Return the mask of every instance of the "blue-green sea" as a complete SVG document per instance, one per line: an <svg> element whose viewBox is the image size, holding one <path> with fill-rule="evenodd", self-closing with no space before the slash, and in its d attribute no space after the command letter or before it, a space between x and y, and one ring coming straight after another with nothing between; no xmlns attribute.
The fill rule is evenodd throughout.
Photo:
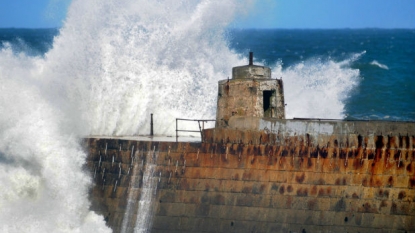
<svg viewBox="0 0 415 233"><path fill-rule="evenodd" d="M398 29L393 30L377 29L356 29L320 30L233 30L230 46L237 51L254 50L258 59L263 60L265 64L273 64L278 61L282 61L283 69L302 63L313 63L317 67L322 64L330 61L339 62L352 59L346 66L359 71L357 83L343 100L345 104L345 114L348 119L366 119L415 121L415 31Z"/></svg>

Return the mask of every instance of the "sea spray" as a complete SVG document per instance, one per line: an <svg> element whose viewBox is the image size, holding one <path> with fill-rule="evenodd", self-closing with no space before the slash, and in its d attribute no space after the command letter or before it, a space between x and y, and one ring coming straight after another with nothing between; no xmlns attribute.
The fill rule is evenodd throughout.
<svg viewBox="0 0 415 233"><path fill-rule="evenodd" d="M74 1L69 11L66 23L54 42L54 49L47 53L46 57L54 62L49 69L53 71L67 88L67 95L73 101L87 124L91 135L133 135L149 132L149 113L154 113L154 130L156 134L174 134L175 117L200 118L214 118L216 104L216 84L218 80L227 78L230 74L232 66L246 63L230 50L226 38L226 28L241 7L248 7L245 1L175 1L171 0L161 1L142 0L138 1L105 1L98 4L92 0Z"/></svg>
<svg viewBox="0 0 415 233"><path fill-rule="evenodd" d="M284 82L284 90L286 106L286 118L295 118L293 117L308 118L343 119L345 116L345 103L352 89L359 83L360 77L359 70L350 68L351 63L360 58L366 52L351 54L349 58L338 62L329 59L323 60L319 58L314 58L298 63L283 70L280 62L273 67L273 76L278 77L282 77Z"/></svg>
<svg viewBox="0 0 415 233"><path fill-rule="evenodd" d="M28 57L23 54L15 55L7 48L0 51L0 80L1 84L0 99L0 159L0 231L5 232L111 232L105 225L103 218L89 211L89 203L87 196L91 178L82 171L86 155L80 146L78 138L72 136L74 132L66 131L64 125L70 123L60 109L55 107L51 102L57 100L42 90L43 85L40 74L45 61L37 57Z"/></svg>

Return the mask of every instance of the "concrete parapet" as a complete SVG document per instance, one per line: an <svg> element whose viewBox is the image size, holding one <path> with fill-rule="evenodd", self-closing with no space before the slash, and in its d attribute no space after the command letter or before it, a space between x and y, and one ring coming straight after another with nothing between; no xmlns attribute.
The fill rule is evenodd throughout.
<svg viewBox="0 0 415 233"><path fill-rule="evenodd" d="M233 131L225 128L205 131L205 141L200 143L168 142L149 142L129 140L89 138L85 142L88 157L86 166L89 170L95 186L91 190L91 208L106 217L107 223L117 233L124 226L128 233L133 231L140 207L139 200L143 195L144 170L153 163L152 176L156 184L151 193L153 200L152 224L151 232L332 232L340 231L363 232L415 232L415 180L414 135L391 134L383 136L375 133L369 135L358 132L351 134L336 134L322 137L318 134L288 135L278 139L278 135L267 132Z"/></svg>

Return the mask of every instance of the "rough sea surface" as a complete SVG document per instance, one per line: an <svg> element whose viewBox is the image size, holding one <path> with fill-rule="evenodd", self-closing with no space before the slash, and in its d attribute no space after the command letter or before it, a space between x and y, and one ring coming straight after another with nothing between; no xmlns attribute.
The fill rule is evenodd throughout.
<svg viewBox="0 0 415 233"><path fill-rule="evenodd" d="M415 121L415 90L413 86L415 79L415 30L393 29L349 29L327 30L253 30L232 30L232 36L230 47L239 53L245 53L249 50L254 51L256 58L271 66L276 63L282 62L282 79L294 78L299 82L295 85L286 87L285 92L288 97L288 115L294 117L311 117L328 118L325 114L318 113L319 109L311 110L312 114L297 115L290 112L290 104L297 97L289 92L295 92L302 101L308 101L300 96L310 94L309 106L313 106L315 102L326 101L325 97L329 98L327 103L328 107L334 107L330 100L339 99L344 106L342 114L347 119ZM340 81L335 85L325 85L336 80ZM320 95L317 90L326 94ZM330 98L333 94L339 97ZM295 77L290 76L293 71Z"/></svg>

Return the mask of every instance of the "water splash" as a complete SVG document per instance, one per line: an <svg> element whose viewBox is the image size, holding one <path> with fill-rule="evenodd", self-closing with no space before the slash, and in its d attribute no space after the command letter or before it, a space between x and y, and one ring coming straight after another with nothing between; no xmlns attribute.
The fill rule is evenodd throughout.
<svg viewBox="0 0 415 233"><path fill-rule="evenodd" d="M2 113L0 117L0 187L0 223L2 232L109 232L110 230L106 227L102 216L98 216L88 210L90 204L87 199L88 187L91 183L90 178L82 170L86 155L80 146L77 138L71 135L77 131L68 131L67 127L72 126L71 122L60 108L56 108L50 101L63 99L61 97L53 98L42 90L43 83L38 75L44 64L44 60L37 58L28 57L23 54L15 55L9 48L0 50L0 109Z"/></svg>
<svg viewBox="0 0 415 233"><path fill-rule="evenodd" d="M138 175L140 168L140 166L136 163L132 163L130 169L131 167L134 169L132 170L130 183L128 189L128 196L126 209L124 213L123 219L121 227L121 233L124 233L133 231L135 224L136 219L133 219L133 214L138 192L137 193L137 188L139 185ZM139 155L139 151L137 150L134 157L138 157ZM133 155L131 155L132 157L133 159Z"/></svg>
<svg viewBox="0 0 415 233"><path fill-rule="evenodd" d="M365 52L350 55L348 59L338 62L328 59L324 60L317 58L304 61L282 70L282 63L276 64L273 69L273 76L278 77L283 77L284 85L284 90L286 106L286 118L293 118L295 117L310 118L343 119L345 116L345 102L354 87L358 85L360 78L359 70L351 68L351 64L365 54Z"/></svg>
<svg viewBox="0 0 415 233"><path fill-rule="evenodd" d="M148 151L146 160L147 162L143 175L143 178L140 199L137 214L137 219L135 225L134 232L139 233L149 232L151 229L153 223L153 219L154 211L156 208L153 201L157 191L157 186L158 180L157 173L155 170L157 166L156 162L159 152L157 151Z"/></svg>
<svg viewBox="0 0 415 233"><path fill-rule="evenodd" d="M216 81L228 77L233 66L245 63L233 52L228 47L225 30L241 6L246 7L246 1L239 0L229 1L176 1L172 0L158 1L143 0L137 1L106 1L98 5L92 0L74 1L70 9L66 23L54 43L54 49L45 56L50 60L59 62L59 69L54 76L59 76L64 81L63 86L71 86L66 93L82 114L90 133L98 135L132 135L149 133L149 115L154 112L155 134L174 134L174 122L176 117L197 118L213 118L216 106Z"/></svg>

